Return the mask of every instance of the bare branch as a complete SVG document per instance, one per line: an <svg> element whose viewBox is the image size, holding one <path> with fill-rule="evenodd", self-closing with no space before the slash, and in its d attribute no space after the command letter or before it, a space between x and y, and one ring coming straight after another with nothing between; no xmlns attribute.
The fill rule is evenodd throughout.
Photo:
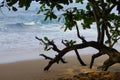
<svg viewBox="0 0 120 80"><path fill-rule="evenodd" d="M113 4L107 11L108 15L113 9L114 7L115 9L116 4Z"/></svg>
<svg viewBox="0 0 120 80"><path fill-rule="evenodd" d="M47 45L47 43L41 39L36 36L35 38L40 41L45 45Z"/></svg>
<svg viewBox="0 0 120 80"><path fill-rule="evenodd" d="M76 22L76 27L78 39L79 37L81 39L83 43L86 42L87 42L82 35L81 37L80 34L79 29L77 24Z"/></svg>
<svg viewBox="0 0 120 80"><path fill-rule="evenodd" d="M35 38L43 43L45 44L43 45L52 45L53 46L52 49L57 52L58 52L58 54L61 52L54 43L53 41L48 40L48 43L47 43L41 39L37 37L35 37ZM40 56L42 56L46 59L52 60L54 59L43 54L40 54ZM62 58L60 58L61 62L64 63L68 63ZM59 61L56 62L59 63Z"/></svg>
<svg viewBox="0 0 120 80"><path fill-rule="evenodd" d="M54 59L43 54L40 54L41 57L42 55L45 59L52 60ZM64 61L66 60L62 58L60 59L62 63L67 63L67 61ZM59 63L58 61L57 63Z"/></svg>
<svg viewBox="0 0 120 80"><path fill-rule="evenodd" d="M45 70L49 70L49 69L54 63L59 62L59 61L61 58L62 57L68 52L74 50L80 49L88 47L90 47L90 46L99 50L101 48L106 47L99 44L100 43L93 41L89 41L91 42L81 43L83 44L78 44L66 47L67 48L62 49L60 53L52 60L50 61L48 65L43 69Z"/></svg>
<svg viewBox="0 0 120 80"><path fill-rule="evenodd" d="M101 15L101 11L100 13L101 10L97 5L95 1L96 0L88 0L92 5L94 17L96 22L98 35L97 39L98 43L99 41L100 43L101 33L100 29L102 29L98 26L99 24L100 17ZM96 13L97 12L99 13Z"/></svg>
<svg viewBox="0 0 120 80"><path fill-rule="evenodd" d="M105 28L106 32L106 35L108 39L109 43L109 47L111 47L112 43L111 38L111 36L109 32L107 27ZM108 24L108 26L109 26L109 25Z"/></svg>
<svg viewBox="0 0 120 80"><path fill-rule="evenodd" d="M40 56L42 56L46 59L52 60L54 59L43 54L40 54Z"/></svg>
<svg viewBox="0 0 120 80"><path fill-rule="evenodd" d="M60 52L61 52L54 43L53 41L48 40L48 42L47 43L41 39L37 37L35 37L36 39L40 41L45 45L51 45L53 50L59 53Z"/></svg>
<svg viewBox="0 0 120 80"><path fill-rule="evenodd" d="M115 40L111 46L112 48L115 44L117 40L118 41L120 38L120 36L116 41Z"/></svg>
<svg viewBox="0 0 120 80"><path fill-rule="evenodd" d="M86 66L86 65L81 58L78 51L76 50L78 49L73 50L75 51L77 58L79 62L82 66ZM62 39L62 43L67 47L69 47L73 45L74 44L70 43L70 41L66 41L65 43Z"/></svg>

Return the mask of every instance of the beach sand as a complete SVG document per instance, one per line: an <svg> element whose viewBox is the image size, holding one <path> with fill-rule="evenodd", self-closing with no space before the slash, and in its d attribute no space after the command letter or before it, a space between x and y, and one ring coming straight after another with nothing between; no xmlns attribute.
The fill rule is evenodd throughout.
<svg viewBox="0 0 120 80"><path fill-rule="evenodd" d="M43 71L44 67L48 64L49 60L43 60L45 59L41 60L42 59L34 60L25 61L10 63L4 64L0 64L0 80L53 80L64 77L69 77L75 75L76 75L82 72L86 72L99 71L97 68L99 66L103 64L101 63L105 62L103 61L109 57L106 55L103 56L96 59L94 65L92 69L89 69L90 60L92 55L92 54L87 55L87 54L85 55L81 55L82 59L84 60L87 65L88 66L84 66L86 67L80 65L76 57L77 56L65 56L66 61L68 61L68 63L66 64L61 63L57 64L53 64L53 65L50 69L49 71ZM120 64L116 64L112 66L111 66L108 71L115 72L120 72Z"/></svg>

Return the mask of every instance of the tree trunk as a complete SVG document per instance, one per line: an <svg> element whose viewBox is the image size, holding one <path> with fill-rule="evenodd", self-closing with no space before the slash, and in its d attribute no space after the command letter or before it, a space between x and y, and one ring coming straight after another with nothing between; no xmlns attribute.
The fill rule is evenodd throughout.
<svg viewBox="0 0 120 80"><path fill-rule="evenodd" d="M99 67L97 68L105 71L108 70L109 67L116 63L120 63L120 53L116 50L112 48L108 48L101 50L104 51L102 52L108 55L109 57L103 64L103 65Z"/></svg>

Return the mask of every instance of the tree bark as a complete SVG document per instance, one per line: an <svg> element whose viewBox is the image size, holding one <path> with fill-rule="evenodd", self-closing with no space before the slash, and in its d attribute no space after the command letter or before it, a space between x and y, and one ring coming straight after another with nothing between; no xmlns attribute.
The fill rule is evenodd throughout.
<svg viewBox="0 0 120 80"><path fill-rule="evenodd" d="M77 58L79 62L82 66L86 66L86 65L82 60L77 50L74 50L77 56Z"/></svg>
<svg viewBox="0 0 120 80"><path fill-rule="evenodd" d="M44 69L45 71L49 70L49 69L54 63L59 62L60 59L68 52L72 50L80 49L88 47L92 47L100 51L100 54L95 55L91 58L93 58L91 62L91 68L94 62L94 59L97 57L102 56L100 55L107 54L109 57L110 58L106 61L104 63L100 68L103 70L107 70L109 67L115 63L116 63L120 62L120 55L118 51L112 48L110 48L104 45L100 44L99 43L94 41L89 41L91 42L81 43L83 44L78 44L71 46L69 46L65 48L62 50L61 51L54 59L50 61L46 67Z"/></svg>

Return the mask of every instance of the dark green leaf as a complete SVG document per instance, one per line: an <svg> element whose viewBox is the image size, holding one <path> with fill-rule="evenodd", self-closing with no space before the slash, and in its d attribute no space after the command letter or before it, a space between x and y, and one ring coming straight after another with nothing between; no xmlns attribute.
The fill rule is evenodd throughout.
<svg viewBox="0 0 120 80"><path fill-rule="evenodd" d="M45 41L49 41L48 37L44 37L44 39Z"/></svg>
<svg viewBox="0 0 120 80"><path fill-rule="evenodd" d="M16 7L12 7L13 12L14 11L17 11L17 8Z"/></svg>

